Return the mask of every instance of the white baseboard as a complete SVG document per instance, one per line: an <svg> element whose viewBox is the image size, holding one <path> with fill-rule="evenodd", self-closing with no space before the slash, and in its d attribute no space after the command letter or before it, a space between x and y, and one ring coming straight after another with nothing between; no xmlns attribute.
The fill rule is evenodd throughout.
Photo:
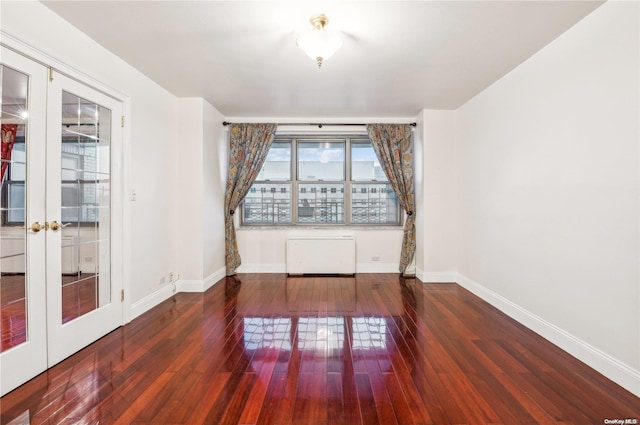
<svg viewBox="0 0 640 425"><path fill-rule="evenodd" d="M203 292L203 280L191 280L181 279L176 282L176 286L177 292L182 292L186 293L191 292Z"/></svg>
<svg viewBox="0 0 640 425"><path fill-rule="evenodd" d="M132 320L169 298L175 293L172 285L165 285L153 293L136 302L131 304L130 311L130 320ZM176 292L204 292L213 286L226 275L226 269L223 267L212 274L203 280L178 280L175 284Z"/></svg>
<svg viewBox="0 0 640 425"><path fill-rule="evenodd" d="M172 285L165 285L153 293L147 296L142 299L131 304L130 309L130 320L132 320L146 312L172 296L174 294Z"/></svg>
<svg viewBox="0 0 640 425"><path fill-rule="evenodd" d="M210 288L221 279L226 276L226 268L221 268L203 280L178 280L176 283L176 287L178 292L204 292Z"/></svg>
<svg viewBox="0 0 640 425"><path fill-rule="evenodd" d="M212 287L222 279L225 278L226 274L226 267L222 267L216 271L206 278L204 279L203 284L203 291L206 291Z"/></svg>
<svg viewBox="0 0 640 425"><path fill-rule="evenodd" d="M640 372L580 339L496 293L482 285L463 275L456 273L457 277L454 281L463 287L520 323L538 334L626 389L640 398Z"/></svg>
<svg viewBox="0 0 640 425"><path fill-rule="evenodd" d="M446 283L457 282L458 274L454 272L426 272L416 269L416 277L420 280L425 283Z"/></svg>

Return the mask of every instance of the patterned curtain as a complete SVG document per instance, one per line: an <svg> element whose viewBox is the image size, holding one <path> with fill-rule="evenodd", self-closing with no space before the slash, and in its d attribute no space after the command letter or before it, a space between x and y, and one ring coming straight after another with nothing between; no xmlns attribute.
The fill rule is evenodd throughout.
<svg viewBox="0 0 640 425"><path fill-rule="evenodd" d="M4 182L6 175L8 166L11 160L12 152L15 141L17 130L18 124L1 124L1 157L2 161L1 168L1 181Z"/></svg>
<svg viewBox="0 0 640 425"><path fill-rule="evenodd" d="M241 262L237 247L235 228L233 217L236 209L245 197L260 171L270 148L277 128L277 124L231 124L230 131L230 141L229 162L225 195L225 236L226 272L228 276L234 275Z"/></svg>
<svg viewBox="0 0 640 425"><path fill-rule="evenodd" d="M376 154L401 206L406 212L407 217L405 222L399 270L403 275L413 259L416 245L415 234L415 207L412 145L410 124L368 124L367 130Z"/></svg>

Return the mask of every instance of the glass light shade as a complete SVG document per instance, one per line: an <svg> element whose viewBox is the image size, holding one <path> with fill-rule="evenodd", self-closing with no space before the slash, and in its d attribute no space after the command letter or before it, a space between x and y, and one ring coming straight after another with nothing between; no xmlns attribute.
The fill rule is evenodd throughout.
<svg viewBox="0 0 640 425"><path fill-rule="evenodd" d="M338 32L328 30L323 28L319 29L313 28L299 34L297 41L297 45L311 58L317 61L319 67L321 66L322 62L330 58L342 45L342 41Z"/></svg>

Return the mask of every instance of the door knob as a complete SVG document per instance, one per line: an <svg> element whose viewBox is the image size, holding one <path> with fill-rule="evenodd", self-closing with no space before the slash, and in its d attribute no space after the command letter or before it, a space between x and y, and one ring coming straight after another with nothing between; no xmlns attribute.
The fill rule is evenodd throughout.
<svg viewBox="0 0 640 425"><path fill-rule="evenodd" d="M62 225L56 221L54 221L49 224L49 228L53 231L56 231L62 228L64 226Z"/></svg>
<svg viewBox="0 0 640 425"><path fill-rule="evenodd" d="M43 225L38 222L34 222L29 228L33 233L36 233L45 228Z"/></svg>

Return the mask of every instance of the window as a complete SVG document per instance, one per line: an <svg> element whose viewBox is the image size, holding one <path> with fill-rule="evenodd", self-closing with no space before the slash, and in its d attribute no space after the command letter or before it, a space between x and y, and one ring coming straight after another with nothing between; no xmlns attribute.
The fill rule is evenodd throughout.
<svg viewBox="0 0 640 425"><path fill-rule="evenodd" d="M273 142L264 164L253 185L244 200L242 217L245 224L274 224L291 223L291 158L292 146L290 142L277 140Z"/></svg>
<svg viewBox="0 0 640 425"><path fill-rule="evenodd" d="M242 225L400 225L401 219L399 203L377 158L370 141L365 135L354 137L320 137L288 138L276 137L271 147L261 171L244 200L241 217Z"/></svg>

